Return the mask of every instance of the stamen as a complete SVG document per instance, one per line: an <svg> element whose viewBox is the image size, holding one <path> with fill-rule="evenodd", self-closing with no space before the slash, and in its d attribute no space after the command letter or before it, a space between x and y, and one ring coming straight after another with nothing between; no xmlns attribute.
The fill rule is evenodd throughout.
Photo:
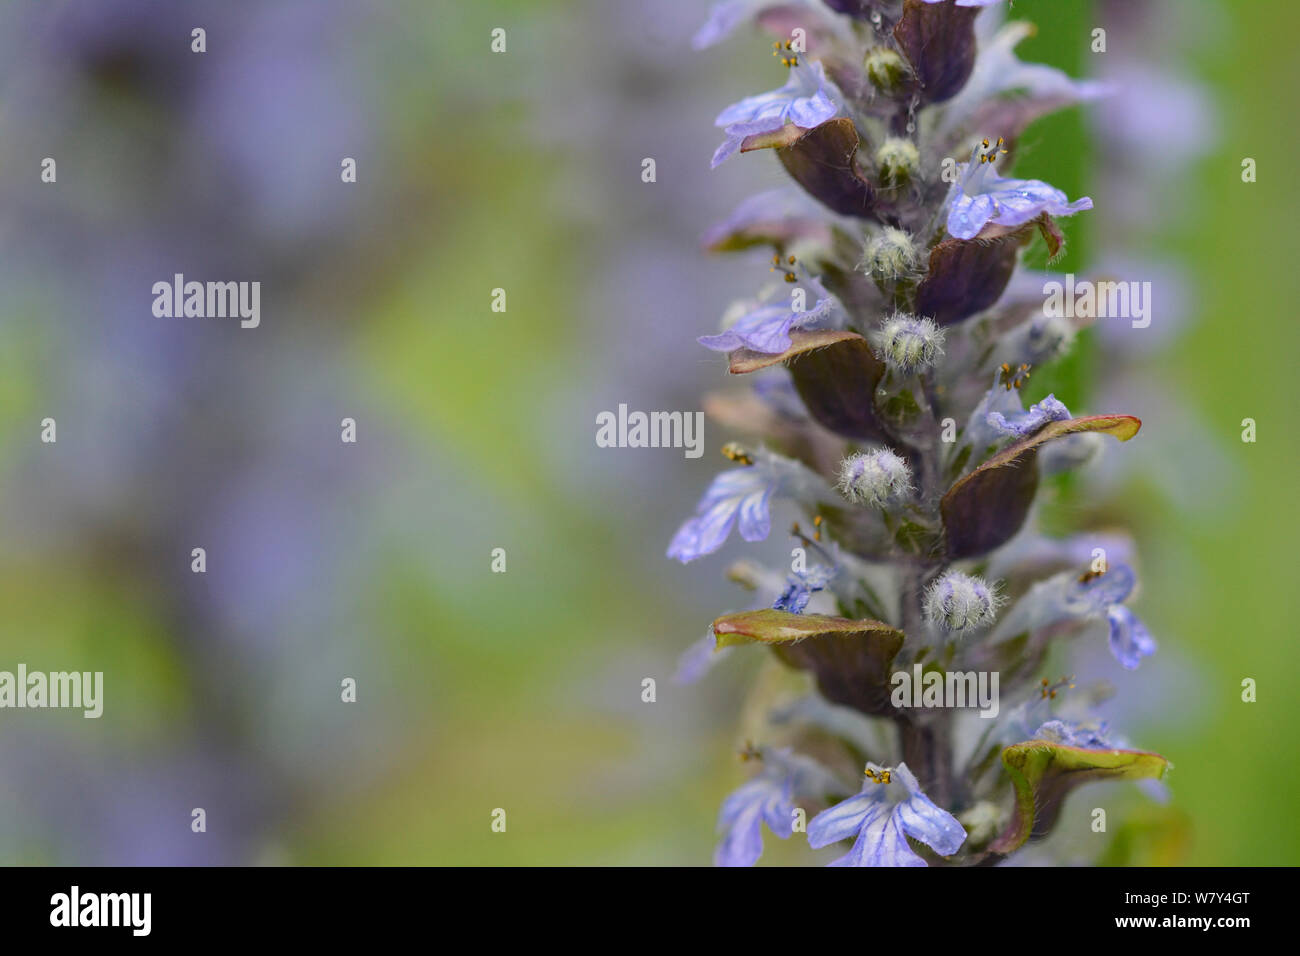
<svg viewBox="0 0 1300 956"><path fill-rule="evenodd" d="M1023 363L1013 370L1009 364L1003 363L1000 367L999 383L1009 392L1012 388L1020 389L1029 377L1032 366Z"/></svg>
<svg viewBox="0 0 1300 956"><path fill-rule="evenodd" d="M833 556L819 543L822 539L821 530L823 523L822 515L816 515L813 520L815 528L814 537L810 538L803 532L798 522L794 522L791 529L791 535L799 540L802 545L811 552L816 554L829 565L834 566L836 562Z"/></svg>
<svg viewBox="0 0 1300 956"><path fill-rule="evenodd" d="M741 761L746 762L753 760L762 761L762 752L753 745L752 741L747 740L743 749L738 752Z"/></svg>
<svg viewBox="0 0 1300 956"><path fill-rule="evenodd" d="M798 65L798 55L793 49L793 41L787 41L784 46L779 42L773 43L773 56L777 56L781 58L782 65L788 67L793 67Z"/></svg>
<svg viewBox="0 0 1300 956"><path fill-rule="evenodd" d="M1003 138L999 137L994 145L990 145L990 141L986 138L982 140L981 148L987 152L980 152L980 163L994 163L999 154L1005 154L1009 151L1003 146L1004 142Z"/></svg>
<svg viewBox="0 0 1300 956"><path fill-rule="evenodd" d="M1063 689L1074 689L1075 685L1073 676L1063 676L1055 683L1049 683L1048 678L1043 678L1041 682L1041 698L1054 700L1057 696L1057 692Z"/></svg>
<svg viewBox="0 0 1300 956"><path fill-rule="evenodd" d="M742 446L736 442L729 442L722 447L721 452L723 456L736 463L747 466L753 465L753 460Z"/></svg>
<svg viewBox="0 0 1300 956"><path fill-rule="evenodd" d="M794 255L790 255L783 263L780 255L774 255L772 260L773 264L770 270L771 272L783 271L783 278L788 283L793 283L797 281L797 276L794 270L797 264L797 260Z"/></svg>

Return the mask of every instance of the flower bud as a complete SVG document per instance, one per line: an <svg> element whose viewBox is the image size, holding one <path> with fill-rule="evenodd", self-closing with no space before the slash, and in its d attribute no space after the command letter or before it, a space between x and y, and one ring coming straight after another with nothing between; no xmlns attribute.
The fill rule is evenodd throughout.
<svg viewBox="0 0 1300 956"><path fill-rule="evenodd" d="M894 92L900 88L908 71L901 55L896 51L887 47L875 47L867 52L864 61L864 69L871 83L882 92Z"/></svg>
<svg viewBox="0 0 1300 956"><path fill-rule="evenodd" d="M895 279L915 273L918 268L919 254L911 238L904 230L893 227L887 227L867 244L860 267L862 271L876 278Z"/></svg>
<svg viewBox="0 0 1300 956"><path fill-rule="evenodd" d="M897 313L884 321L880 329L873 337L882 358L890 368L905 373L910 373L926 369L932 366L943 351L944 331L928 318L919 318L903 313Z"/></svg>
<svg viewBox="0 0 1300 956"><path fill-rule="evenodd" d="M905 460L888 448L879 448L871 452L855 454L841 462L838 487L847 499L870 506L882 508L903 500L911 492L911 472Z"/></svg>
<svg viewBox="0 0 1300 956"><path fill-rule="evenodd" d="M898 137L890 137L876 150L875 157L878 170L878 179L881 186L886 188L902 186L912 181L920 170L920 156L916 145L909 139Z"/></svg>
<svg viewBox="0 0 1300 956"><path fill-rule="evenodd" d="M985 627L994 621L1000 600L996 590L981 578L950 570L934 582L926 592L923 601L923 612L927 621L945 631L957 635Z"/></svg>

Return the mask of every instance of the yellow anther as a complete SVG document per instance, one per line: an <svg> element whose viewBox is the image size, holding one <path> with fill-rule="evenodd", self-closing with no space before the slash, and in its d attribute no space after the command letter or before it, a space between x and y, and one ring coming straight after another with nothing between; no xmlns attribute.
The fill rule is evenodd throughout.
<svg viewBox="0 0 1300 956"><path fill-rule="evenodd" d="M732 461L742 465L753 465L753 460L739 443L733 442L729 442L722 447L721 452L725 457Z"/></svg>
<svg viewBox="0 0 1300 956"><path fill-rule="evenodd" d="M875 771L869 766L865 768L864 773L869 779L878 784L889 784L891 781L891 775L892 771L888 769L883 769L879 772Z"/></svg>
<svg viewBox="0 0 1300 956"><path fill-rule="evenodd" d="M1000 367L999 381L1008 392L1013 388L1020 388L1025 380L1029 379L1031 366L1023 363L1013 370L1009 364L1003 363Z"/></svg>
<svg viewBox="0 0 1300 956"><path fill-rule="evenodd" d="M1004 148L1004 141L1000 136L992 146L987 138L982 140L981 147L985 151L980 153L980 163L995 163L998 153L1005 154L1009 151Z"/></svg>

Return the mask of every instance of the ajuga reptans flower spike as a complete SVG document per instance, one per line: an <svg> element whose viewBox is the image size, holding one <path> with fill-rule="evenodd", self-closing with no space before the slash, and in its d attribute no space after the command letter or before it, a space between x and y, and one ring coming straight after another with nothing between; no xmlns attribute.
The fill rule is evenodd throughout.
<svg viewBox="0 0 1300 956"><path fill-rule="evenodd" d="M720 110L722 140L711 160L722 176L743 153L774 154L792 183L748 200L705 236L709 250L757 250L771 259L772 280L732 306L720 330L701 329L700 344L727 357L728 371L753 390L728 423L748 422L743 445L727 444L730 461L671 540L668 555L686 564L715 553L736 529L745 543L769 539L777 507L802 515L792 531L790 567L737 566L729 576L747 585L749 610L720 616L683 660L680 679L695 679L732 647L750 645L804 678L802 697L755 701L764 737L744 746L749 779L722 803L716 863L751 866L772 836L839 850L837 865L899 866L995 864L1049 833L1066 792L1089 779L1160 779L1169 765L1162 756L1127 747L1087 713L1092 699L1084 685L1043 675L1045 656L1054 641L1107 641L1117 667L1133 669L1155 651L1155 641L1127 604L1137 580L1115 535L1052 539L1038 533L1034 508L1041 476L1087 462L1104 436L1132 439L1141 423L1127 414L1075 415L1052 394L1026 407L1021 395L1036 365L1068 352L1075 329L1045 314L1014 280L1023 249L1040 241L1054 259L1065 242L1061 220L1091 210L1092 200L1007 173L1027 124L1054 109L1102 97L1102 87L1014 57L1026 25L1006 23L1002 0L728 0L714 6L694 41L703 50L754 24L776 30L773 88ZM992 687L1002 705L976 700L975 688Z"/></svg>

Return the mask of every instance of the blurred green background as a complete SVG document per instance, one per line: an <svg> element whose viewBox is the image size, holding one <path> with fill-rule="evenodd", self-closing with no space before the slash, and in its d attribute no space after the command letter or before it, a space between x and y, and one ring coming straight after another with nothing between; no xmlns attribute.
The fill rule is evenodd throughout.
<svg viewBox="0 0 1300 956"><path fill-rule="evenodd" d="M694 409L724 370L693 341L763 270L699 253L698 234L754 188L780 180L771 156L745 156L710 174L714 113L740 96L774 85L767 41L754 31L701 55L688 46L707 4L614 2L407 3L353 10L284 4L268 24L203 5L169 22L156 4L121 3L122 21L175 23L153 37L88 21L69 3L40 14L10 10L0 120L5 292L0 300L0 666L105 671L106 715L96 722L63 712L0 712L0 862L708 864L718 803L739 781L737 715L759 660L740 658L691 688L671 684L677 656L734 597L715 558L684 569L662 557L670 536L720 463L665 450L596 449L594 416L603 409ZM1188 40L1167 55L1218 104L1203 150L1160 200L1171 212L1135 242L1179 263L1195 281L1185 332L1122 369L1173 402L1167 420L1200 423L1205 447L1183 444L1164 472L1132 468L1107 488L1104 508L1083 500L1087 485L1061 487L1057 513L1125 522L1138 540L1144 586L1138 607L1162 648L1121 690L1137 701L1123 729L1133 742L1171 757L1174 818L1191 833L1181 863L1286 864L1300 859L1295 635L1293 431L1296 271L1289 263L1297 75L1289 45L1300 15L1275 3L1165 4ZM1015 172L1098 198L1097 221L1075 217L1063 270L1087 268L1105 231L1095 129L1077 108L1033 126ZM184 266L197 277L263 279L263 329L173 327L160 342L143 293ZM1017 0L1012 14L1040 25L1018 53L1085 76L1099 67L1087 44L1102 14L1086 1ZM1086 336L1075 356L1034 385L1102 413L1114 354ZM55 200L33 172L44 155L61 157ZM188 26L209 19L210 53L188 55ZM189 575L189 547L209 542L210 573ZM338 156L359 157L357 186L338 184ZM60 443L40 446L37 422L57 416ZM358 446L337 442L341 416L358 418ZM258 124L254 103L297 98ZM358 678L358 703L338 702L343 676ZM1240 703L1241 678L1259 681L1259 703ZM190 808L207 809L208 833L190 832ZM1240 161L1256 158L1260 181L1242 184ZM658 159L658 182L640 182L645 156ZM1258 421L1257 443L1239 441L1244 417ZM644 677L657 679L658 703L641 703ZM488 50L495 27L506 29L507 53ZM507 833L490 832L493 809L507 811ZM809 859L782 845L765 862ZM507 573L489 570L496 547L507 550ZM255 37L278 37L257 60Z"/></svg>

